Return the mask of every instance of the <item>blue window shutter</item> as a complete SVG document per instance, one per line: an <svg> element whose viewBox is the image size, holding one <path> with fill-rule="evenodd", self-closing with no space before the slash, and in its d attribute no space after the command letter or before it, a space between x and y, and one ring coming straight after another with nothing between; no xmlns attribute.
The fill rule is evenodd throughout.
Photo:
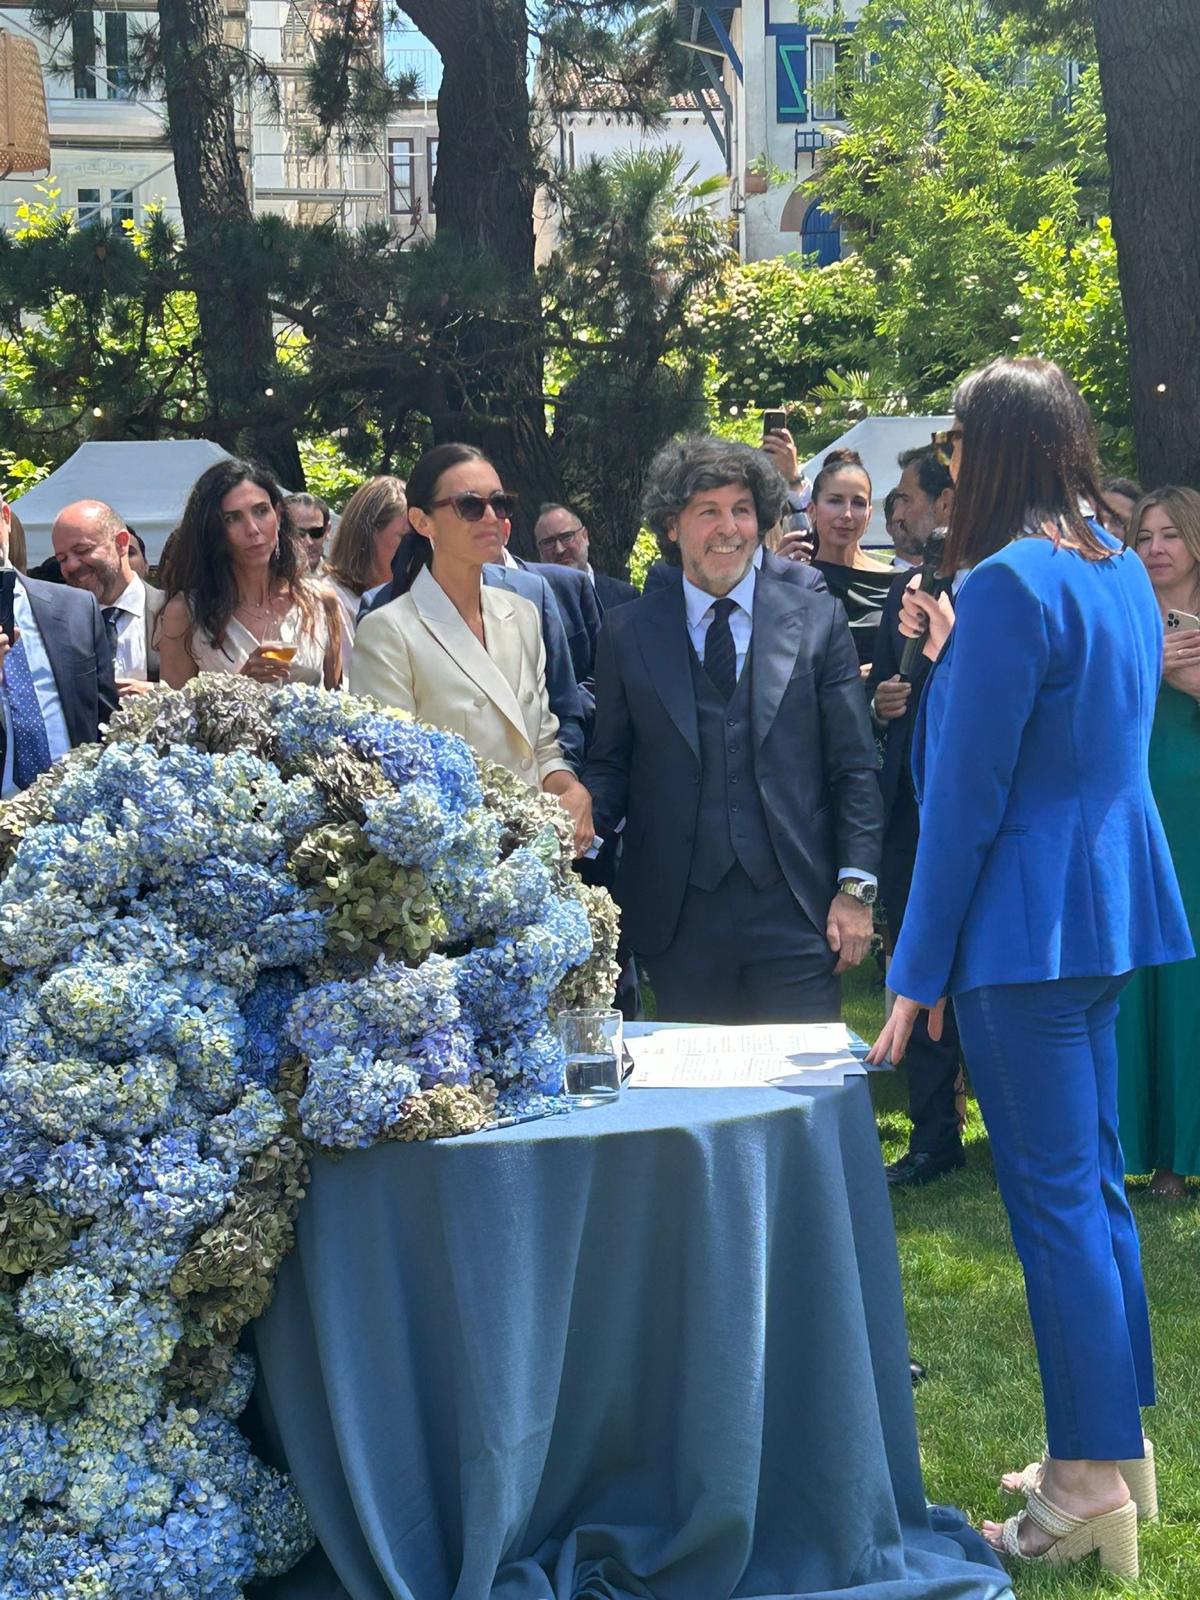
<svg viewBox="0 0 1200 1600"><path fill-rule="evenodd" d="M779 30L775 35L777 78L776 107L776 121L781 124L807 122L809 118L807 98L807 28L793 27Z"/></svg>

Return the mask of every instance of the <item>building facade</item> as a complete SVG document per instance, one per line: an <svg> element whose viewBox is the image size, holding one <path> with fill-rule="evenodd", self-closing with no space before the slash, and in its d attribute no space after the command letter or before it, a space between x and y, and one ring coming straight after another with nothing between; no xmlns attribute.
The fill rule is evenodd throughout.
<svg viewBox="0 0 1200 1600"><path fill-rule="evenodd" d="M380 40L381 54L392 67L416 74L419 95L390 121L373 146L350 154L311 151L307 137L314 126L306 108L303 79L316 29L323 25L320 9L302 0L226 0L226 34L231 45L246 50L268 66L279 88L280 116L262 98L241 92L236 103L237 132L252 208L309 223L334 218L350 228L388 219L403 244L431 236L437 226L432 184L436 175L438 56L413 29L395 24ZM52 163L51 176L62 207L74 209L80 220L140 221L150 206L160 207L168 218L179 221L178 193L163 101L135 96L130 83L129 61L139 31L154 27L156 10L112 0L50 41L32 25L28 10L0 2L0 28L37 39L44 62ZM0 182L0 226L13 226L19 201L39 199L37 178L16 176Z"/></svg>

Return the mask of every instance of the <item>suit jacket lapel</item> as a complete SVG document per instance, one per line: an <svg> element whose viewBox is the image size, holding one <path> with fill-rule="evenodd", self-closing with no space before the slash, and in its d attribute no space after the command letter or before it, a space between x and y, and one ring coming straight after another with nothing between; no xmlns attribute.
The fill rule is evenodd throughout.
<svg viewBox="0 0 1200 1600"><path fill-rule="evenodd" d="M512 673L512 680L520 678L521 639L510 597L495 586L484 585L481 594L485 628L490 646L485 650L445 593L427 571L420 572L410 592L424 626L474 684L510 722L523 740L529 741L528 731L512 684L504 669Z"/></svg>
<svg viewBox="0 0 1200 1600"><path fill-rule="evenodd" d="M764 564L755 583L751 665L751 723L755 749L761 747L775 719L790 681L804 636L805 607L801 595L794 585L772 575Z"/></svg>
<svg viewBox="0 0 1200 1600"><path fill-rule="evenodd" d="M637 605L636 625L645 666L669 715L698 760L700 756L699 731L682 581L665 588Z"/></svg>
<svg viewBox="0 0 1200 1600"><path fill-rule="evenodd" d="M64 637L69 628L69 620L64 617L57 596L35 591L23 585L26 599L33 613L55 683L64 720L73 747L96 737L94 727L90 735L84 728L81 700L70 652L56 647L55 641Z"/></svg>

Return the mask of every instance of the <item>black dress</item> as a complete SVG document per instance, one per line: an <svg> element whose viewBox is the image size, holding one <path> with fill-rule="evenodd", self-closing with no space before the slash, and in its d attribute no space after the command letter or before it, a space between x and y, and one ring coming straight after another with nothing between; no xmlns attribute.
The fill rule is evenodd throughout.
<svg viewBox="0 0 1200 1600"><path fill-rule="evenodd" d="M818 560L812 564L823 576L830 592L841 601L845 610L860 663L868 664L873 660L876 638L882 617L883 608L892 584L900 576L911 576L911 571L904 574L888 569L861 569Z"/></svg>

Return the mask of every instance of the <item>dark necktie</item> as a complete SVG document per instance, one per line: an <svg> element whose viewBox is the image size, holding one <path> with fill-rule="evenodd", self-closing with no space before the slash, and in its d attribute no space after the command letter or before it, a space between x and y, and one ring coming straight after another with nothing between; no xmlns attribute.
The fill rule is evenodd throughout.
<svg viewBox="0 0 1200 1600"><path fill-rule="evenodd" d="M737 654L729 618L737 603L725 596L715 602L712 608L713 615L705 638L704 669L726 703L733 698L737 680Z"/></svg>
<svg viewBox="0 0 1200 1600"><path fill-rule="evenodd" d="M119 608L114 605L102 608L102 617L111 653L115 664L117 654L118 642L117 620L120 614Z"/></svg>
<svg viewBox="0 0 1200 1600"><path fill-rule="evenodd" d="M4 661L4 685L8 701L9 717L13 740L13 781L18 789L27 788L39 774L47 770L52 765L45 724L22 641L18 640L10 649Z"/></svg>

